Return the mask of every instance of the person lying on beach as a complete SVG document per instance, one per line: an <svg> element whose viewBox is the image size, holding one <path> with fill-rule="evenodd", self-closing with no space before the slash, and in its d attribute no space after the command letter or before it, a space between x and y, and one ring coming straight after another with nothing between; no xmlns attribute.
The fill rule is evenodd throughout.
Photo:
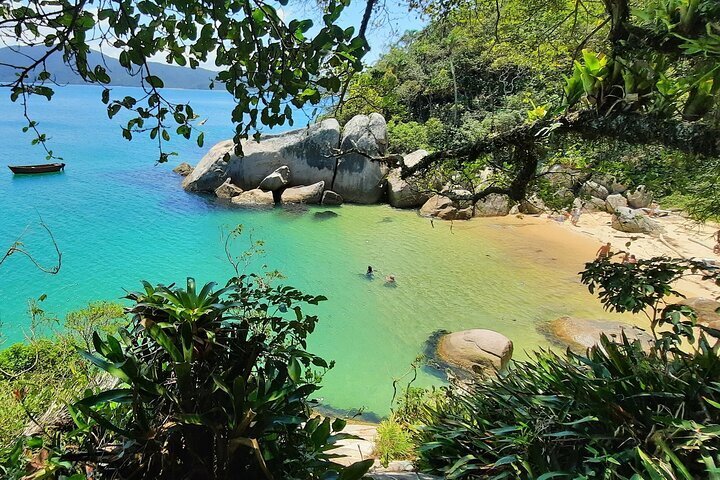
<svg viewBox="0 0 720 480"><path fill-rule="evenodd" d="M596 258L599 259L608 259L612 256L611 253L611 244L612 243L608 242L607 243L601 246L598 250L596 254Z"/></svg>

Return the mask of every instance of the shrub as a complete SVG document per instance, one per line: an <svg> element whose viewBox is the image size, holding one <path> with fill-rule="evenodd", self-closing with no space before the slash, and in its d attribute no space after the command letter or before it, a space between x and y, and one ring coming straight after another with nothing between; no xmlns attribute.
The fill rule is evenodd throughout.
<svg viewBox="0 0 720 480"><path fill-rule="evenodd" d="M393 153L408 153L420 149L424 149L428 148L428 143L427 132L425 126L414 121L405 123L401 122L390 121L388 124L389 150Z"/></svg>
<svg viewBox="0 0 720 480"><path fill-rule="evenodd" d="M381 422L377 429L377 435L375 439L375 453L378 457L383 465L387 466L390 461L397 460L407 459L412 457L414 452L414 445L411 439L410 434L404 427L392 417Z"/></svg>

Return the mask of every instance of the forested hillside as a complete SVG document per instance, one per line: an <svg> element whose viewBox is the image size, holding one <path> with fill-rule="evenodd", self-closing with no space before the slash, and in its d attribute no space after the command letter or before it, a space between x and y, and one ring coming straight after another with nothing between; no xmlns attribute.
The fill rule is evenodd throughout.
<svg viewBox="0 0 720 480"><path fill-rule="evenodd" d="M538 144L542 143L541 164L547 166L557 162L598 174L609 174L630 186L646 185L669 206L692 207L700 218L713 214L718 193L713 187L718 163L697 158L705 152L698 138L679 138L671 133L649 145L643 138L646 127L669 121L667 128L683 125L689 129L717 128L720 120L716 97L720 83L718 23L720 4L712 1L644 0L629 4L623 21L609 15L605 4L628 5L624 2L589 2L562 0L552 2L511 0L504 2L430 2L417 5L432 19L423 31L410 32L372 67L356 77L337 113L343 122L358 113L381 111L389 121L391 152L400 153L422 148L446 152L461 149L522 126L537 124ZM643 115L638 124L582 132L574 127L553 135L555 119L573 112L591 112L595 118L612 119L624 114ZM467 169L470 162L484 168L494 155L497 164L505 162L498 149L461 165ZM533 189L542 190L542 182L536 181Z"/></svg>

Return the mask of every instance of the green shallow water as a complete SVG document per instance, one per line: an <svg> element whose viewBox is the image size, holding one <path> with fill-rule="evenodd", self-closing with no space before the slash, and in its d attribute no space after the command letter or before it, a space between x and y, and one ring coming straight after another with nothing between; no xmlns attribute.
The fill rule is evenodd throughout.
<svg viewBox="0 0 720 480"><path fill-rule="evenodd" d="M572 269L556 267L552 261L528 262L531 241L517 234L517 229L488 221L476 221L453 226L421 218L414 212L396 210L386 206L344 206L335 210L339 216L319 221L313 213L324 209L252 211L230 210L207 198L185 193L168 165L155 166L153 145L143 140L129 143L120 138L117 123L109 122L97 100L100 91L86 87L70 87L50 104L43 102L37 115L68 163L66 174L19 178L10 176L5 164L42 161L39 149L28 146L29 138L20 134L20 109L0 99L0 131L6 147L0 162L0 246L9 245L39 213L51 228L63 253L63 267L56 277L41 273L22 257L14 257L0 268L0 313L4 335L11 341L21 341L28 325L26 300L47 294L44 308L60 315L95 299L119 299L126 290L137 289L141 279L162 283L183 282L186 275L194 276L200 282L226 280L232 273L223 253L222 230L242 223L255 239L265 240L265 257L255 260L287 275L287 283L330 299L311 311L322 319L310 342L311 350L338 363L326 377L320 395L325 404L337 409L363 408L380 416L389 412L393 378L402 377L434 331L491 327L514 340L516 358L522 358L525 351L550 345L537 327L544 322L565 314L596 317L604 315L598 302L587 293ZM207 146L231 135L231 126L224 122L231 107L218 92L174 92L175 96L190 95L196 111L209 115L206 130ZM35 223L23 238L28 248L43 262L52 262L52 246ZM176 144L180 160L196 163L204 151L187 143ZM438 384L440 380L422 371L417 385ZM379 272L373 282L362 275L369 264ZM395 274L398 286L391 288L384 285L385 274Z"/></svg>

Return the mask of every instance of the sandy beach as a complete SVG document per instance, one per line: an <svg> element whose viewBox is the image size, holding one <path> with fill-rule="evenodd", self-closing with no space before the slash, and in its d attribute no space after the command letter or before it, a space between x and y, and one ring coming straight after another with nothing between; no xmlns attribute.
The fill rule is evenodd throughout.
<svg viewBox="0 0 720 480"><path fill-rule="evenodd" d="M720 260L713 252L713 234L720 229L720 225L712 223L701 224L677 214L673 214L655 219L663 226L664 233L658 237L640 233L625 233L611 228L611 214L603 212L583 213L577 227L568 221L560 222L551 219L544 215L523 215L494 218L493 221L501 225L522 227L518 231L532 238L534 243L542 250L553 253L553 258L577 265L581 269L585 262L593 259L598 248L606 242L611 242L613 253L624 249L642 259L658 256ZM703 297L716 298L720 297L720 288L712 284L691 277L681 280L678 284L678 291L688 297ZM542 262L547 261L543 255L538 255L537 261ZM619 255L616 260L621 261Z"/></svg>

